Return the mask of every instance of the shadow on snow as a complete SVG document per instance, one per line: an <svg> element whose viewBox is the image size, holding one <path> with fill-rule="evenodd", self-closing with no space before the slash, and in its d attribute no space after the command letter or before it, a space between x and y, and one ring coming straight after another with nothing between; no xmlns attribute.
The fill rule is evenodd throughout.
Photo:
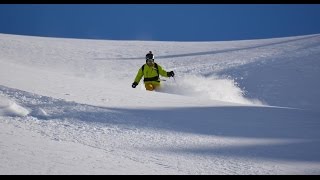
<svg viewBox="0 0 320 180"><path fill-rule="evenodd" d="M100 107L77 103L38 95L6 87L0 85L0 93L4 94L17 102L24 107L31 109L43 108L49 115L48 119L69 119L87 122L88 123L102 123L106 125L117 125L120 127L141 128L194 134L199 135L245 138L266 138L296 140L296 142L287 143L275 145L253 145L231 146L220 148L189 148L176 150L171 148L170 151L197 154L229 156L252 156L261 158L282 159L297 161L313 161L320 162L320 120L319 122L320 112L281 108L265 107L255 107L245 106L233 107L229 106L225 107L203 107L181 108L155 109L133 109ZM36 114L31 115L39 119Z"/></svg>
<svg viewBox="0 0 320 180"><path fill-rule="evenodd" d="M205 55L209 55L222 53L226 53L235 51L248 50L257 48L266 47L270 46L283 44L297 41L315 38L316 37L320 37L320 35L318 34L310 36L294 39L288 40L284 40L280 42L277 42L259 45L251 46L252 47L235 48L220 50L209 51L203 52L187 53L181 54L165 55L161 56L157 56L158 61L160 59L161 59L185 57L196 56ZM92 58L95 60L138 60L145 59L144 55L139 57L130 57L112 58Z"/></svg>

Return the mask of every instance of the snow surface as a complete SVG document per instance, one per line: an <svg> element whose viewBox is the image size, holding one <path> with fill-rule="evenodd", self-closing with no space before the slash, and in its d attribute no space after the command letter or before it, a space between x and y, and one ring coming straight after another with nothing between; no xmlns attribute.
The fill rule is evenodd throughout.
<svg viewBox="0 0 320 180"><path fill-rule="evenodd" d="M237 41L199 42L123 41L54 38L0 34L0 174L320 174L320 90L320 34L291 37ZM161 89L155 92L145 91L142 81L134 90L131 85L139 68L145 63L144 56L150 50L154 52L157 61L166 71L175 71L175 78L163 78Z"/></svg>

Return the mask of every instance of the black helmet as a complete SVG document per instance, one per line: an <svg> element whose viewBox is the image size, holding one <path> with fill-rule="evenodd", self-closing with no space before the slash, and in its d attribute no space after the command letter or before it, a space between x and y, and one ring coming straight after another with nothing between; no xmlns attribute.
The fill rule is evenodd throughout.
<svg viewBox="0 0 320 180"><path fill-rule="evenodd" d="M150 59L154 59L154 54L153 56L152 51L149 51L148 55L147 53L146 56L146 60Z"/></svg>

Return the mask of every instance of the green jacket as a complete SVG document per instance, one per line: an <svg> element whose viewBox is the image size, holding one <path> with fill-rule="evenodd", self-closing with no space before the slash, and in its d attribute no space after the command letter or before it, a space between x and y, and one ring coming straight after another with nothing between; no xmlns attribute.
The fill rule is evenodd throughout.
<svg viewBox="0 0 320 180"><path fill-rule="evenodd" d="M164 77L168 77L167 72L159 65L155 63L153 67L150 67L146 64L143 65L139 70L135 78L134 82L139 83L143 76L144 76L144 83L149 82L155 83L156 84L160 84L160 80L159 75L164 76ZM158 67L158 72L156 67L156 66ZM159 71L159 74L158 73Z"/></svg>

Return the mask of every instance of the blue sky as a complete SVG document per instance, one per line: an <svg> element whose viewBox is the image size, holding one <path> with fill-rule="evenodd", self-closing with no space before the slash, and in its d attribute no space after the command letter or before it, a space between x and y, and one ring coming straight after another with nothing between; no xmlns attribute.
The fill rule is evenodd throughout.
<svg viewBox="0 0 320 180"><path fill-rule="evenodd" d="M269 4L265 5L253 4L162 4L151 4L147 5L141 4L71 4L38 5L34 4L14 5L16 4L0 4L0 33L18 34L25 35L59 37L122 40L146 40L169 41L214 41L254 39L280 37L302 35L320 33L320 4L310 4L306 5L300 4Z"/></svg>

